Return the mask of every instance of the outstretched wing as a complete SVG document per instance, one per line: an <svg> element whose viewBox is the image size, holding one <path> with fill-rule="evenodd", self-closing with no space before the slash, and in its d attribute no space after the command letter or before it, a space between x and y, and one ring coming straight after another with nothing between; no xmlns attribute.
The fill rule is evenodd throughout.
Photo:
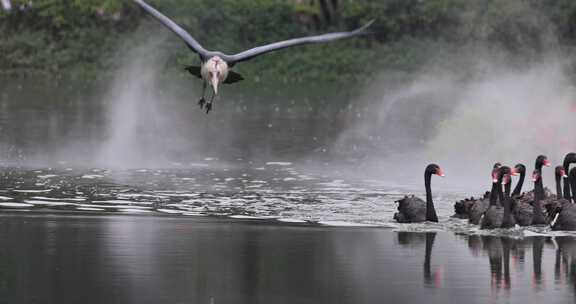
<svg viewBox="0 0 576 304"><path fill-rule="evenodd" d="M209 52L200 45L191 35L178 25L174 22L151 6L146 3L142 0L133 0L148 13L154 17L185 41L188 46L195 52L199 54L203 59L207 58Z"/></svg>
<svg viewBox="0 0 576 304"><path fill-rule="evenodd" d="M285 48L299 45L315 43L322 43L356 36L366 34L368 33L367 29L374 21L374 19L360 28L349 32L343 32L329 33L321 35L304 37L292 39L261 46L233 55L228 56L225 58L229 63L233 64L237 62L245 61L260 55Z"/></svg>

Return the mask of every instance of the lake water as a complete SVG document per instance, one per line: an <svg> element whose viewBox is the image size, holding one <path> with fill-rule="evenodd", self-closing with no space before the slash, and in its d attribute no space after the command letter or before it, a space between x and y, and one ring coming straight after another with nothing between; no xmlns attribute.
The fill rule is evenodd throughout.
<svg viewBox="0 0 576 304"><path fill-rule="evenodd" d="M0 255L0 303L420 303L565 303L574 301L576 284L576 240L571 237L531 237L516 239L494 236L460 235L450 232L404 232L381 228L348 228L293 226L241 220L163 216L43 214L11 212L0 215L1 242Z"/></svg>
<svg viewBox="0 0 576 304"><path fill-rule="evenodd" d="M0 303L402 303L534 303L538 302L557 303L573 302L576 295L576 239L572 234L541 228L522 228L494 231L481 231L461 220L450 218L453 202L465 195L458 192L434 192L440 220L438 224L396 224L392 219L397 199L408 193L423 194L420 187L398 186L366 180L353 180L307 171L294 164L280 161L257 164L215 164L211 159L182 168L117 170L107 169L42 168L38 169L4 168L0 177Z"/></svg>
<svg viewBox="0 0 576 304"><path fill-rule="evenodd" d="M129 81L107 89L69 85L53 87L34 81L0 82L0 226L0 304L27 303L343 303L562 303L575 301L576 265L573 261L576 245L576 234L536 228L484 231L452 217L454 201L487 190L492 160L468 162L452 159L441 163L450 178L433 180L433 192L440 223L402 224L394 223L395 201L410 193L423 197L422 170L432 159L422 150L442 111L436 105L431 112L428 95L406 98L380 113L356 100L349 104L332 100L270 96L261 98L228 96L219 100L214 113L207 115L198 109L195 95L184 85L178 90L155 83ZM355 123L370 121L369 129Z"/></svg>

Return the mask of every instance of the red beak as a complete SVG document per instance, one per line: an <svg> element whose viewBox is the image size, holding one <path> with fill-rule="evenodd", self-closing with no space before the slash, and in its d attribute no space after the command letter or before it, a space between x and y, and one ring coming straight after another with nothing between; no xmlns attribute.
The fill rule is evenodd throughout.
<svg viewBox="0 0 576 304"><path fill-rule="evenodd" d="M515 176L519 175L519 173L517 169L516 168L512 168L511 171L511 175Z"/></svg>
<svg viewBox="0 0 576 304"><path fill-rule="evenodd" d="M440 168L439 168L436 173L437 175L441 177L445 177L445 175L442 169Z"/></svg>

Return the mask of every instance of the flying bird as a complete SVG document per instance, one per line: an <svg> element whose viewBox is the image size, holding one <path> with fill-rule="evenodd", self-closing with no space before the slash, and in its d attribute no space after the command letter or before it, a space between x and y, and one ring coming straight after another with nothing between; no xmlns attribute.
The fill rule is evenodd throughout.
<svg viewBox="0 0 576 304"><path fill-rule="evenodd" d="M338 32L312 36L291 39L257 47L233 55L229 55L219 51L210 51L201 46L188 32L154 8L142 0L133 0L143 9L180 37L188 46L191 50L199 55L201 62L201 66L189 66L185 69L192 74L203 80L203 88L202 97L198 102L201 108L205 108L207 114L211 110L214 99L218 92L218 87L220 83L229 84L234 83L244 79L241 75L231 70L234 65L240 62L249 60L258 56L274 51L294 46L315 43L322 43L340 39L352 37L369 33L367 29L373 22L373 20L361 27L355 30L347 32ZM205 93L207 85L212 86L212 96L208 102L205 98Z"/></svg>

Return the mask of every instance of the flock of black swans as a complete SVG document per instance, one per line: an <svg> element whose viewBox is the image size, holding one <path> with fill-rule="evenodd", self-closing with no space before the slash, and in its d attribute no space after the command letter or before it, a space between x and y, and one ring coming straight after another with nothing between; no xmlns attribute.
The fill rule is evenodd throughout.
<svg viewBox="0 0 576 304"><path fill-rule="evenodd" d="M511 228L517 226L550 226L553 230L576 231L576 166L570 170L570 164L576 163L576 153L568 153L565 157L562 165L555 168L556 195L543 186L542 168L551 164L545 155L539 155L536 159L532 179L534 183L534 190L522 193L522 189L526 174L526 166L519 164L513 167L505 166L499 163L494 164L491 170L492 188L480 198L468 198L454 203L454 218L467 219L470 224L479 225L481 229ZM400 223L439 222L433 203L431 189L431 175L445 176L442 170L437 164L431 164L426 167L424 175L426 192L426 202L415 196L407 196L398 201L398 211L393 218ZM512 194L512 176L520 176Z"/></svg>

